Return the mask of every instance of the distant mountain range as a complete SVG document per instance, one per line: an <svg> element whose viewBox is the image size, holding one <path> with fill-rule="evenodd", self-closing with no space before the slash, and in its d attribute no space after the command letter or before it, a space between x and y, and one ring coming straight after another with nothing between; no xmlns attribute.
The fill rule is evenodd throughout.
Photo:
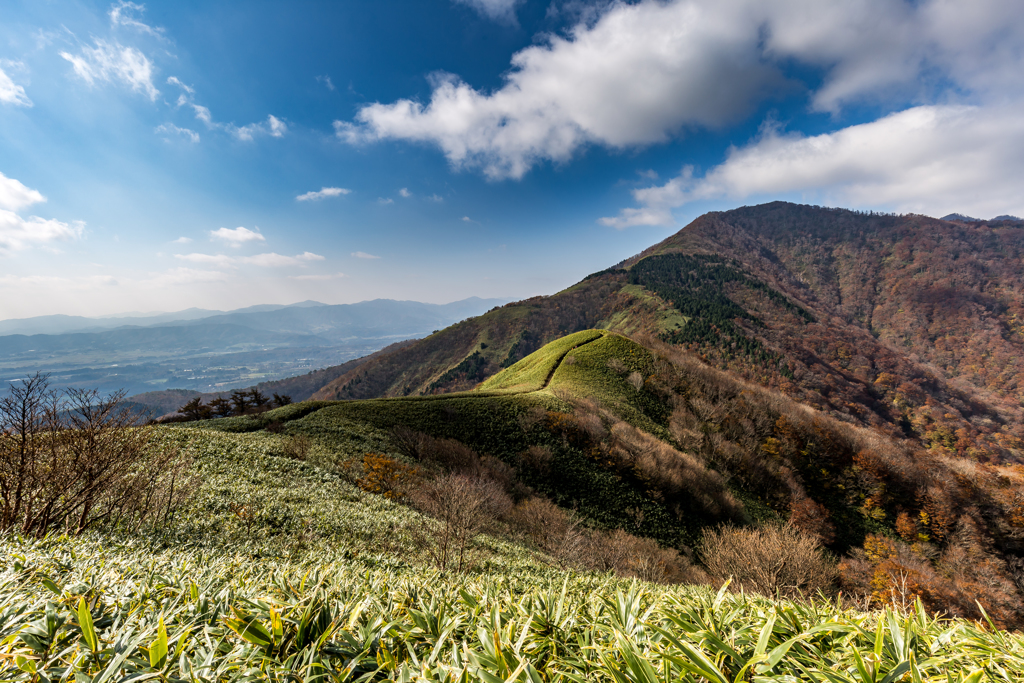
<svg viewBox="0 0 1024 683"><path fill-rule="evenodd" d="M398 340L423 336L501 304L505 300L472 298L447 304L434 304L380 299L353 304L331 305L310 301L289 305L261 305L230 311L193 309L172 313L95 318L59 315L0 321L0 378L9 382L36 371L50 372L55 384L96 388L104 392L125 389L132 393L167 387L197 391L218 391L305 372L371 353Z"/></svg>
<svg viewBox="0 0 1024 683"><path fill-rule="evenodd" d="M948 221L973 222L1001 222L1005 221L1018 222L1022 222L1024 220L1019 217L1011 215L1000 215L988 220L976 218L957 213L951 213L941 218L941 220Z"/></svg>

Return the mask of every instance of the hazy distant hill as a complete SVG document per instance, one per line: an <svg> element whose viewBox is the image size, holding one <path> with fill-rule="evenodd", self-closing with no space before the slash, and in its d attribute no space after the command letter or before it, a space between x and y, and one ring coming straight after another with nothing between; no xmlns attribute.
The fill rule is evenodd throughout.
<svg viewBox="0 0 1024 683"><path fill-rule="evenodd" d="M167 388L204 392L223 391L283 377L303 375L320 368L336 366L374 352L398 340L423 336L467 317L477 315L503 301L474 298L443 305L404 301L378 300L348 305L327 305L311 301L286 306L260 305L225 313L198 309L155 316L100 319L53 316L0 322L0 329L56 329L92 326L94 331L77 331L58 334L9 334L0 336L0 378L11 381L37 371L52 373L55 384L112 391L124 389L132 394Z"/></svg>

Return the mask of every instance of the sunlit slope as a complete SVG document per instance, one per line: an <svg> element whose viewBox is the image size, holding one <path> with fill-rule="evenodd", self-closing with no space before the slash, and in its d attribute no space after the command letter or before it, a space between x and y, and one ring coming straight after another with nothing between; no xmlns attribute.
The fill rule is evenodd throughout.
<svg viewBox="0 0 1024 683"><path fill-rule="evenodd" d="M482 383L479 389L485 392L496 392L519 393L539 390L546 387L567 355L579 347L599 339L607 333L601 330L587 330L568 335L548 344Z"/></svg>

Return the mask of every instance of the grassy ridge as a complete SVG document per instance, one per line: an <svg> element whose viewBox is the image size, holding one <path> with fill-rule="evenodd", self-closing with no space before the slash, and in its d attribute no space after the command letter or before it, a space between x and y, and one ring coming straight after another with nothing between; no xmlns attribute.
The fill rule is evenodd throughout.
<svg viewBox="0 0 1024 683"><path fill-rule="evenodd" d="M924 614L860 613L822 602L802 605L693 587L655 587L603 577L505 572L466 579L413 570L381 560L352 561L334 554L303 562L243 559L228 553L163 552L96 539L53 539L32 543L5 537L7 558L0 581L0 680L112 680L297 681L390 680L567 682L600 681L657 683L663 681L810 681L833 683L888 681L1019 681L1024 667L1024 638L961 620L936 620Z"/></svg>
<svg viewBox="0 0 1024 683"><path fill-rule="evenodd" d="M487 380L480 386L480 390L486 392L502 392L517 393L542 389L562 362L563 358L577 347L591 342L606 334L599 330L585 330L561 338L550 343Z"/></svg>

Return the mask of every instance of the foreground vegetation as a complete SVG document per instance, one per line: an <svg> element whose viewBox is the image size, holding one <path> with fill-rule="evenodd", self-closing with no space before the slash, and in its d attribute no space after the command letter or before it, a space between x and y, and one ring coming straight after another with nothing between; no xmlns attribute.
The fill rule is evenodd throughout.
<svg viewBox="0 0 1024 683"><path fill-rule="evenodd" d="M389 559L332 555L297 560L247 558L224 551L155 550L140 543L113 544L109 537L25 541L8 536L0 594L0 681L88 680L343 681L347 680L516 681L637 681L820 681L824 683L894 681L1019 681L1024 670L1024 640L981 623L934 619L919 607L906 615L889 611L864 614L825 602L795 603L696 587L661 587L591 575L493 573L466 577L442 576Z"/></svg>

